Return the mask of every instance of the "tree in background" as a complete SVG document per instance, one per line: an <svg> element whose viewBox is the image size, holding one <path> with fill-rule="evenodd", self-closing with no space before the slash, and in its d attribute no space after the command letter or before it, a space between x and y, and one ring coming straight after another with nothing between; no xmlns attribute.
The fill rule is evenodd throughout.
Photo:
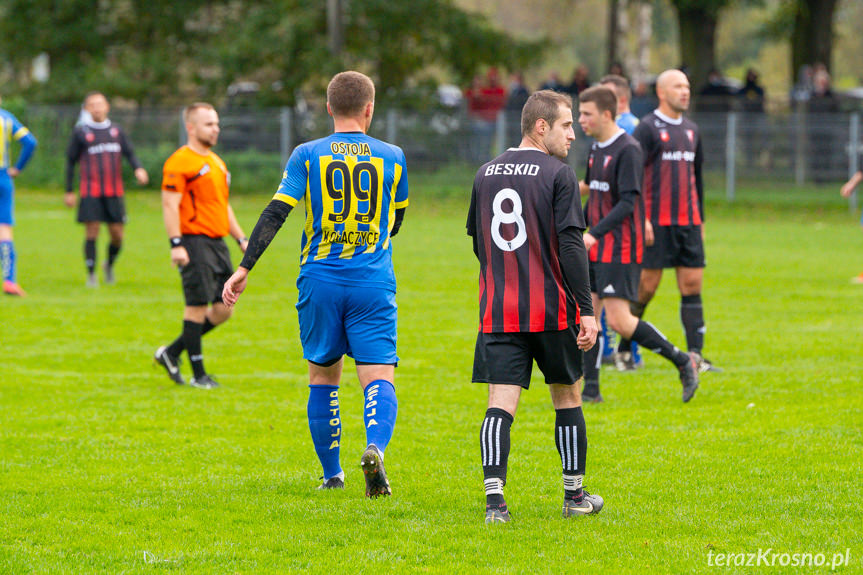
<svg viewBox="0 0 863 575"><path fill-rule="evenodd" d="M5 0L0 7L0 56L7 61L6 80L33 99L45 101L79 101L83 93L94 88L144 104L177 103L192 97L219 100L230 84L240 80L253 80L264 86L271 103L292 103L296 92L304 86L322 82L344 67L360 68L374 74L382 101L423 80L431 81L436 70L465 81L484 65L496 65L512 69L525 66L541 57L543 41L521 41L493 28L485 17L463 11L448 0L415 0L411 2L376 0L344 3L345 44L338 56L331 53L328 43L326 3L315 0L145 0ZM30 68L34 57L47 53L51 69L50 80L44 84L30 82Z"/></svg>
<svg viewBox="0 0 863 575"><path fill-rule="evenodd" d="M678 14L678 22L680 49L682 61L687 66L691 85L694 92L706 83L710 70L716 66L716 33L721 11L730 4L732 0L671 0Z"/></svg>

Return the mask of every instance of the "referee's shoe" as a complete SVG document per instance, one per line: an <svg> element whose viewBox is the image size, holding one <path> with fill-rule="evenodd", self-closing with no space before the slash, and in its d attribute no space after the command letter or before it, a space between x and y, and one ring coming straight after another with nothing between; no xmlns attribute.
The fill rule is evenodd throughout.
<svg viewBox="0 0 863 575"><path fill-rule="evenodd" d="M180 386L186 383L179 369L179 358L174 358L169 355L167 351L167 346L161 346L156 351L154 357L154 361L165 369L170 379Z"/></svg>

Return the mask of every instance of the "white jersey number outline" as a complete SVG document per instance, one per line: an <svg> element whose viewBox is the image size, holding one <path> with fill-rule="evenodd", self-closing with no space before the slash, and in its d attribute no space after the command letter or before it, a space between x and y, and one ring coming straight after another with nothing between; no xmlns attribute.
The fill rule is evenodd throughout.
<svg viewBox="0 0 863 575"><path fill-rule="evenodd" d="M503 251L514 251L523 245L527 241L526 225L522 215L522 202L516 191L509 188L504 188L497 193L493 200L493 217L491 223L491 233L494 243ZM518 230L515 237L510 240L506 240L501 236L500 229L503 224L516 224ZM503 212L502 204L508 198L513 204L512 212Z"/></svg>

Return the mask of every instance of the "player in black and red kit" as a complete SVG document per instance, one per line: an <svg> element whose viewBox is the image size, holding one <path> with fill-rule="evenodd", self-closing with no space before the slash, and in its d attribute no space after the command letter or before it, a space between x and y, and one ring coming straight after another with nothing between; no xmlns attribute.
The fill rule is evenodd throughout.
<svg viewBox="0 0 863 575"><path fill-rule="evenodd" d="M695 123L683 115L689 107L690 91L689 81L683 72L674 69L663 72L657 79L658 108L641 120L633 135L639 142L644 153L644 171L643 192L647 219L645 234L648 246L645 250L637 303L633 305L633 314L640 318L659 286L664 268L675 267L681 299L680 317L685 331L688 350L696 355L699 371L719 370L702 356L705 328L701 295L705 262L703 238L704 200L702 174L703 155L699 129Z"/></svg>
<svg viewBox="0 0 863 575"><path fill-rule="evenodd" d="M595 345L597 330L590 298L586 252L581 235L586 226L579 201L577 180L571 168L563 162L574 139L571 99L566 95L550 91L533 93L523 108L521 122L523 138L519 147L510 149L479 169L474 182L467 225L480 266L480 323L474 358L473 381L489 384L488 408L480 430L481 453L487 500L486 523L507 522L510 518L503 495L510 444L510 429L522 390L528 388L534 359L544 374L556 412L555 440L562 460L564 493L563 517L600 512L602 499L581 489L585 465L586 439L579 384L582 374L582 351Z"/></svg>
<svg viewBox="0 0 863 575"><path fill-rule="evenodd" d="M584 234L584 244L589 253L591 288L594 311L598 313L605 306L608 322L614 331L660 354L678 367L683 388L683 402L690 401L698 386L698 374L694 357L681 351L673 345L651 324L632 315L629 303L636 301L644 243L644 205L640 194L643 165L643 156L638 142L615 124L617 103L615 94L610 88L599 86L587 89L579 95L579 122L585 134L595 139L588 158L587 174L585 180L589 193L586 216L590 231ZM599 386L600 349L596 346L585 353L585 385L581 396L584 402L602 402Z"/></svg>
<svg viewBox="0 0 863 575"><path fill-rule="evenodd" d="M148 174L135 155L131 144L120 127L108 120L109 104L105 96L99 92L91 92L84 99L84 111L90 116L78 125L73 132L67 151L66 192L64 200L68 207L75 206L74 177L75 165L80 162L80 193L77 222L85 224L85 261L88 272L87 286L98 287L98 280L95 273L96 261L96 242L101 222L107 223L110 239L107 257L104 267L104 281L109 284L114 283L113 265L122 246L124 226L126 219L122 174L121 157L125 157L133 167L138 184L145 185L149 182Z"/></svg>

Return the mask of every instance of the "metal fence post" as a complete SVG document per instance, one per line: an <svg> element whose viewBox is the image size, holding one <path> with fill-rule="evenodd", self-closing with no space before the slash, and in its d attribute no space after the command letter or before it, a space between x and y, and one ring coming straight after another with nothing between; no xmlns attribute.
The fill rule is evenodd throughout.
<svg viewBox="0 0 863 575"><path fill-rule="evenodd" d="M727 116L725 157L726 161L726 198L728 202L733 202L735 198L736 178L736 158L737 124L737 112L732 111Z"/></svg>
<svg viewBox="0 0 863 575"><path fill-rule="evenodd" d="M391 144L397 144L397 139L398 131L397 127L398 117L396 109L392 108L387 110L386 123L386 141Z"/></svg>
<svg viewBox="0 0 863 575"><path fill-rule="evenodd" d="M500 111L497 115L496 123L495 144L495 151L493 155L494 156L498 155L506 149L506 112Z"/></svg>
<svg viewBox="0 0 863 575"><path fill-rule="evenodd" d="M859 136L860 124L860 116L859 112L855 112L850 115L849 138L849 144L848 148L849 158L849 168L848 172L849 178L853 177L855 173L863 169L863 166L858 165L858 161L860 152ZM849 199L849 208L852 213L856 213L857 207L857 191L855 190L851 195Z"/></svg>
<svg viewBox="0 0 863 575"><path fill-rule="evenodd" d="M794 115L796 132L795 137L794 164L795 170L795 184L801 185L805 182L807 156L806 152L807 144L806 139L807 133L806 116L803 110L804 103L798 103Z"/></svg>
<svg viewBox="0 0 863 575"><path fill-rule="evenodd" d="M185 128L185 124L183 116L183 109L181 109L178 114L178 145L181 147L186 144L187 136Z"/></svg>
<svg viewBox="0 0 863 575"><path fill-rule="evenodd" d="M292 149L292 117L291 108L283 106L280 110L280 151L281 167L286 166Z"/></svg>

